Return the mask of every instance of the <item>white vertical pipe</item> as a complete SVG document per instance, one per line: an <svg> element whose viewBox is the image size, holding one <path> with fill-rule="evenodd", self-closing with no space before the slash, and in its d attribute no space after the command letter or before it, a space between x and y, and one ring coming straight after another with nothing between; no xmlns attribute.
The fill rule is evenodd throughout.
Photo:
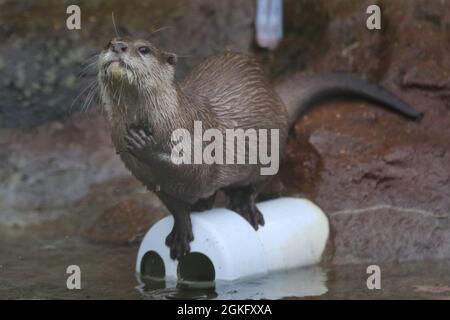
<svg viewBox="0 0 450 320"><path fill-rule="evenodd" d="M277 47L283 36L283 5L282 0L258 0L257 4L256 19L255 24L256 34L256 38L258 45L264 48L274 49Z"/></svg>

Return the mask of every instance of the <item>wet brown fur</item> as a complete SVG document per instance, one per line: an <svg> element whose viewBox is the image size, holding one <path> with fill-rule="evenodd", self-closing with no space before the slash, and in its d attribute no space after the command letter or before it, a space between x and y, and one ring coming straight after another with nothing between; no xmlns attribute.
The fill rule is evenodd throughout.
<svg viewBox="0 0 450 320"><path fill-rule="evenodd" d="M214 128L224 133L226 129L279 129L281 155L287 137L289 126L294 115L288 116L288 110L265 76L259 64L252 58L246 55L228 51L211 56L194 68L179 85L173 78L174 69L171 56L150 43L142 40L133 41L113 40L112 43L122 41L129 47L123 53L111 54L109 45L101 55L99 76L102 98L111 125L113 142L127 168L149 189L157 193L174 217L174 228L165 241L171 248L171 256L178 259L189 251L189 243L193 238L189 215L192 210L206 208L211 205L214 196L218 190L224 190L229 197L232 209L237 211L256 228L265 222L254 204L262 185L271 177L260 175L260 165L214 164L184 164L177 166L166 159L173 147L171 140L172 131L179 128L186 128L193 134L194 121L203 121L203 130ZM126 138L133 124L149 130L155 143L150 151L138 154L128 151ZM113 81L105 68L107 61L119 57L127 62L127 80ZM311 96L320 91L320 77L306 83L298 101L305 105L293 107L298 109L306 108ZM136 50L143 45L148 46L151 52L149 56L140 55ZM331 82L331 89L342 80ZM290 108L289 113L297 116L297 112ZM330 83L324 81L324 89Z"/></svg>

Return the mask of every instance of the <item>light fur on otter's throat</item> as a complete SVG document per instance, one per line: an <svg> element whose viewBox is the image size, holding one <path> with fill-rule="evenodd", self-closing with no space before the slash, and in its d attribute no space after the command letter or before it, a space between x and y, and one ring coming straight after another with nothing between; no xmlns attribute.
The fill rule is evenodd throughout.
<svg viewBox="0 0 450 320"><path fill-rule="evenodd" d="M150 122L154 128L162 128L167 127L169 123L178 117L180 108L177 90L175 86L171 84L166 84L156 87L146 87L140 82L143 80L135 79L131 80L126 77L113 83L108 87L101 82L101 95L105 110L110 121L114 125L120 128L125 127L129 124L144 120Z"/></svg>

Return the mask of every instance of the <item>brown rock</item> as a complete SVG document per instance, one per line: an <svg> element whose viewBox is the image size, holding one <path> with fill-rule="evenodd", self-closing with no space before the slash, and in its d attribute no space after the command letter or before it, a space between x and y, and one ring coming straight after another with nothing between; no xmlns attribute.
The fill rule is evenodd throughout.
<svg viewBox="0 0 450 320"><path fill-rule="evenodd" d="M435 63L431 64L433 65L421 66L422 67L415 66L408 70L405 74L402 81L402 86L406 88L416 88L428 90L441 90L449 88L450 78L448 75L443 74L443 71L436 67Z"/></svg>
<svg viewBox="0 0 450 320"><path fill-rule="evenodd" d="M413 123L382 110L373 109L379 121L370 123L364 120L364 109L374 108L370 105L352 102L330 102L310 112L306 119L298 121L296 128L297 140L290 139L288 150L294 150L294 156L289 156L284 171L293 172L297 179L302 176L302 185L294 184L294 186L315 186L304 190L307 196L315 201L329 215L333 231L335 248L334 263L347 263L442 258L448 257L450 250L450 143L446 137L450 135L449 120L440 118L445 107L438 99L426 98L429 110L421 123ZM320 164L316 177L296 173L306 171L301 150L308 142ZM293 185L289 178L293 175L285 174L286 184ZM415 95L424 97L425 93ZM337 119L336 114L342 115Z"/></svg>
<svg viewBox="0 0 450 320"><path fill-rule="evenodd" d="M98 217L84 233L90 240L118 243L130 243L140 241L145 234L152 225L166 214L164 210L150 210L150 208L132 200L124 200L108 208L102 213Z"/></svg>
<svg viewBox="0 0 450 320"><path fill-rule="evenodd" d="M382 31L370 31L365 28L364 13L369 3L365 1L357 2L330 1L323 7L329 14L327 24L328 36L316 40L317 47L326 48L306 61L306 72L337 71L350 71L381 83L407 101L417 110L426 113L421 123L414 123L367 103L359 101L331 101L315 108L295 125L295 138L289 139L285 163L281 174L285 184L302 191L329 214L333 232L334 262L341 264L358 262L448 258L450 253L450 150L449 83L450 65L449 46L450 8L443 3L418 0L413 2L401 0L383 3ZM308 174L307 158L315 158L315 175Z"/></svg>
<svg viewBox="0 0 450 320"><path fill-rule="evenodd" d="M64 121L52 122L37 128L21 129L0 129L0 158L2 162L0 169L0 224L24 226L51 221L68 213L74 204L89 193L91 187L114 178L129 175L113 149L104 117L98 114L93 113L82 115L78 115Z"/></svg>

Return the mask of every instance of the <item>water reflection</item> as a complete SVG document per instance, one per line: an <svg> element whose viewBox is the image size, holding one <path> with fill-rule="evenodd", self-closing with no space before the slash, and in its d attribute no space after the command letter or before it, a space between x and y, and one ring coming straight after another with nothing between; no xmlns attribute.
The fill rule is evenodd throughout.
<svg viewBox="0 0 450 320"><path fill-rule="evenodd" d="M347 265L328 265L325 270L319 267L296 270L286 273L274 274L264 277L231 282L216 282L213 288L195 290L177 287L176 281L137 282L134 271L135 267L137 246L121 246L94 243L75 238L34 240L16 238L0 241L0 299L229 299L274 299L284 297L312 297L318 299L450 299L450 260L436 260L407 262L379 263L382 273L382 290L368 290L366 283L367 277L367 264ZM82 290L67 290L66 283L67 278L66 267L73 264L79 265L82 271Z"/></svg>
<svg viewBox="0 0 450 320"><path fill-rule="evenodd" d="M198 285L194 283L190 286L185 283L181 285L174 280L157 280L136 276L139 283L137 288L144 298L149 299L222 299L226 300L245 299L279 299L285 297L306 297L319 296L325 294L328 290L326 284L327 279L326 274L320 266L315 266L304 268L277 273L272 274L261 277L234 281L217 281L208 287L204 285Z"/></svg>

